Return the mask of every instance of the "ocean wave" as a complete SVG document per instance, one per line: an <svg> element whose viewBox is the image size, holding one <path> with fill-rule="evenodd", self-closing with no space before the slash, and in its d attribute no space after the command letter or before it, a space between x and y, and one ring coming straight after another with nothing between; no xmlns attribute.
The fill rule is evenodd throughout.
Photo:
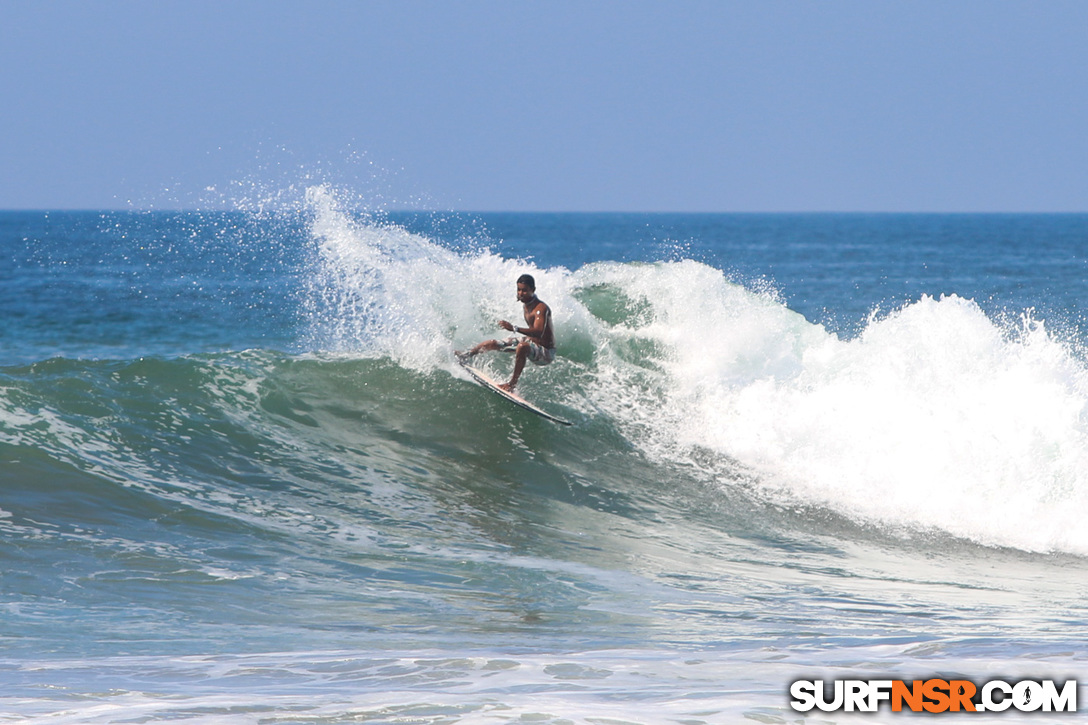
<svg viewBox="0 0 1088 725"><path fill-rule="evenodd" d="M738 511L722 524L745 529L744 515L805 531L827 526L822 512L883 537L935 532L988 546L1088 554L1088 538L1074 515L1088 500L1088 366L1082 353L1028 313L1013 322L991 319L974 302L958 297L922 298L884 315L874 315L856 336L843 338L791 310L772 289L738 284L714 266L691 260L648 263L598 262L573 270L502 257L485 248L455 250L392 224L344 212L330 190L316 187L308 194L313 255L302 295L307 353L254 350L121 360L50 359L0 370L0 446L46 455L57 463L179 505L274 530L351 528L343 509L370 521L375 490L398 490L381 501L405 522L413 505L437 528L452 524L431 494L475 482L495 492L512 479L533 481L541 495L654 517L668 504L651 500L665 489L689 491L695 506ZM556 321L560 357L553 366L528 369L519 388L526 397L577 424L562 431L475 386L454 361L453 351L497 334L496 320L519 314L512 283L524 271L532 274ZM510 372L509 356L491 355L479 361L500 377ZM511 470L510 449L522 456ZM546 476L534 468L546 456Z"/></svg>
<svg viewBox="0 0 1088 725"><path fill-rule="evenodd" d="M887 530L936 530L991 546L1088 554L1088 539L1072 513L1088 502L1088 365L1082 352L1051 332L1028 312L1019 320L991 320L975 302L955 296L921 298L885 315L873 315L857 336L844 339L790 310L772 289L744 287L710 265L690 260L647 264L600 262L574 270L539 267L526 260L503 259L486 250L456 254L423 237L379 223L359 225L318 188L310 196L315 209L314 236L322 250L312 292L312 328L334 348L384 356L417 371L449 370L449 350L495 334L494 320L517 315L511 283L523 271L533 274L556 319L562 364L526 376L526 389L577 411L585 421L604 417L624 441L662 464L703 467L720 485L753 487L770 502L819 506Z"/></svg>

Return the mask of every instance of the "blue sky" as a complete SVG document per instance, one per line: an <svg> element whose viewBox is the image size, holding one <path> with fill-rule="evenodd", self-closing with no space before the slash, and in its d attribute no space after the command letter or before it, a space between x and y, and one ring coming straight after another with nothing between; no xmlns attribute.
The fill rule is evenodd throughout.
<svg viewBox="0 0 1088 725"><path fill-rule="evenodd" d="M1088 211L1088 2L987 0L674 2L282 1L43 2L0 0L0 209L92 209L189 205L325 178L379 207L477 210L786 211Z"/></svg>

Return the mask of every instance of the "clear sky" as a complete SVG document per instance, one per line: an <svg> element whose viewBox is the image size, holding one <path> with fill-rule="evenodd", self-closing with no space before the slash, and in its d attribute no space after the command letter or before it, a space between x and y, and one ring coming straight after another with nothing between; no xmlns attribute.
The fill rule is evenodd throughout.
<svg viewBox="0 0 1088 725"><path fill-rule="evenodd" d="M330 178L387 207L486 210L776 211L1088 211L1088 2L979 0L664 1L369 1L195 0L50 2L0 0L0 209L95 209L182 205L237 189L306 183L303 176Z"/></svg>

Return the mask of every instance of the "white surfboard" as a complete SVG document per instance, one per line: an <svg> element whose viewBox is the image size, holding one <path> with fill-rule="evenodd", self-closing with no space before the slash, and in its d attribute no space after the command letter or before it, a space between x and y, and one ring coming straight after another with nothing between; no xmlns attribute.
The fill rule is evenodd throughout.
<svg viewBox="0 0 1088 725"><path fill-rule="evenodd" d="M498 383L484 373L463 361L458 360L462 367L480 384L518 406L556 423L568 426L573 424L569 421L552 415L534 405L518 395L500 388Z"/></svg>

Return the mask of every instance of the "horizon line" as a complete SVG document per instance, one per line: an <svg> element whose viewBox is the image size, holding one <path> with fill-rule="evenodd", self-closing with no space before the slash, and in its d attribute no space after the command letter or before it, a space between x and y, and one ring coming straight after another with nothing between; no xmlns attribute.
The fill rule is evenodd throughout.
<svg viewBox="0 0 1088 725"><path fill-rule="evenodd" d="M405 207L373 208L357 206L348 208L353 211L375 214L402 213L436 214L533 214L578 215L805 215L1039 215L1088 215L1088 209L1082 210L827 210L823 209L773 210L621 210L611 209L589 210L581 209L575 210L553 209L542 210L524 209L424 209ZM178 207L58 207L52 208L36 207L18 208L0 207L0 213L36 213L40 214L61 213L181 213L220 212L250 213L254 210L217 206L197 207L182 206ZM265 213L280 213L291 209L285 206L268 209Z"/></svg>

